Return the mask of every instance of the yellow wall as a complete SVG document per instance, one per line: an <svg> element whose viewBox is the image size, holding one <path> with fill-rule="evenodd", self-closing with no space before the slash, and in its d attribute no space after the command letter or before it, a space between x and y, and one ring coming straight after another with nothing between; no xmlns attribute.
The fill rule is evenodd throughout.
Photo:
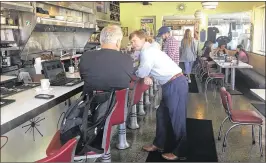
<svg viewBox="0 0 266 163"><path fill-rule="evenodd" d="M181 12L176 9L177 7L181 2L152 2L151 1L152 5L143 6L142 3L121 3L120 6L120 16L121 26L124 27L128 27L128 31L129 35L132 31L139 29L140 29L140 21L141 17L148 16L155 16L156 18L156 31L160 28L162 24L163 16L180 15L194 15L195 11L202 8L201 2L185 2L186 8L185 12ZM239 12L250 11L256 6L259 6L266 3L264 2L219 2L218 7L214 10L203 10L203 11L206 15L210 14L227 13ZM128 38L124 38L122 46L123 46L128 42Z"/></svg>

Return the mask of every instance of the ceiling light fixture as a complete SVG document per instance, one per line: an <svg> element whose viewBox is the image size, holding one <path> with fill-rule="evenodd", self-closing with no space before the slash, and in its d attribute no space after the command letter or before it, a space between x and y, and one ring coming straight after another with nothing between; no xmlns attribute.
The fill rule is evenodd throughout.
<svg viewBox="0 0 266 163"><path fill-rule="evenodd" d="M217 5L218 7L218 2L202 2L202 7L205 9L216 9Z"/></svg>
<svg viewBox="0 0 266 163"><path fill-rule="evenodd" d="M203 16L203 14L201 10L197 10L194 15L196 19L201 19Z"/></svg>

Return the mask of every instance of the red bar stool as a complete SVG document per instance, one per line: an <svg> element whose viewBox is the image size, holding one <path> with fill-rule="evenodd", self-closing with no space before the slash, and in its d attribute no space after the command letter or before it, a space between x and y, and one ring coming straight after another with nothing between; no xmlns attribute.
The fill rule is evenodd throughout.
<svg viewBox="0 0 266 163"><path fill-rule="evenodd" d="M142 93L140 97L141 97L138 103L138 113L136 113L140 116L142 116L146 115L146 113L144 109L144 98L146 97L146 100L145 101L149 103L150 105L150 101L149 99L151 95L149 92L151 90L149 86L145 87L147 88L144 88ZM145 93L146 91L146 95Z"/></svg>
<svg viewBox="0 0 266 163"><path fill-rule="evenodd" d="M151 104L149 98L150 98L149 87L144 91L144 92L142 96L143 96L145 97L141 97L140 102L140 110L138 114L141 115L145 115L144 109L143 111L142 108L142 103L145 105L149 105ZM133 90L134 85L137 80L139 80L139 78L135 76L132 76L131 79L130 85L130 89Z"/></svg>
<svg viewBox="0 0 266 163"><path fill-rule="evenodd" d="M153 78L153 88L155 96L157 95L155 94L159 91L158 90L157 80Z"/></svg>
<svg viewBox="0 0 266 163"><path fill-rule="evenodd" d="M76 147L78 142L80 138L78 135L77 137L73 138L67 142L67 143L62 146L59 146L59 145L56 141L54 145L56 145L53 147L58 149L56 150L52 150L47 157L37 161L35 162L74 162L74 159ZM57 132L52 141L56 139L58 139L58 142L60 142L59 138L61 133ZM51 148L51 145L49 144L48 148ZM46 152L47 154L47 151Z"/></svg>
<svg viewBox="0 0 266 163"><path fill-rule="evenodd" d="M124 89L122 90L116 91L116 98L117 100L113 110L112 111L107 118L105 124L103 133L102 144L102 148L104 149L104 153L99 153L101 154L91 151L86 153L88 154L80 156L79 155L75 155L74 160L76 161L87 160L85 159L99 158L101 157L103 162L111 162L110 146L111 130L113 125L123 124L126 120L127 115L125 106L126 96L127 98L128 89ZM60 131L57 131L49 145L46 151L47 156L49 156L58 151L62 145L60 139Z"/></svg>
<svg viewBox="0 0 266 163"><path fill-rule="evenodd" d="M144 105L147 106L145 105L150 105L151 104L150 100L149 89L145 91L144 94Z"/></svg>
<svg viewBox="0 0 266 163"><path fill-rule="evenodd" d="M137 111L136 104L138 104L142 97L142 94L149 89L149 86L144 84L144 80L142 79L140 79L134 82L131 82L131 88L133 85L133 91L131 91L130 96L130 105L131 111L129 115L130 121L128 125L129 128L132 129L138 129L139 127L138 123L137 122Z"/></svg>
<svg viewBox="0 0 266 163"><path fill-rule="evenodd" d="M136 113L140 116L142 116L146 115L146 113L144 109L144 93L142 93L140 100L138 104L138 113Z"/></svg>
<svg viewBox="0 0 266 163"><path fill-rule="evenodd" d="M122 89L124 90L116 91L116 96L117 102L112 112L108 117L106 120L105 129L104 127L103 143L102 148L104 148L105 155L103 156L102 157L102 161L105 162L109 162L111 161L110 146L110 142L112 126L121 124L125 123L127 115L127 112L125 106L126 99L128 91L128 89Z"/></svg>
<svg viewBox="0 0 266 163"><path fill-rule="evenodd" d="M150 98L154 98L155 97L154 90L152 85L150 85L149 88L149 96ZM153 78L152 79L154 82Z"/></svg>
<svg viewBox="0 0 266 163"><path fill-rule="evenodd" d="M126 149L130 147L129 143L127 142L126 135L126 126L125 122L127 118L128 110L128 101L129 89L126 90L128 91L121 91L117 92L116 97L119 104L118 107L120 108L124 107L124 121L123 123L118 125L118 143L116 145L117 148L120 149Z"/></svg>
<svg viewBox="0 0 266 163"><path fill-rule="evenodd" d="M231 120L229 121L234 124L228 129L224 137L223 146L223 151L225 151L226 143L228 134L234 127L242 125L251 125L252 127L252 144L255 144L254 127L255 126L259 126L259 144L261 156L263 156L262 143L262 127L263 121L259 114L254 111L248 110L236 110L232 108L232 99L230 93L226 91L225 87L222 87L220 90L220 94L225 112L227 116L223 121L220 127L219 133L218 140L221 140L221 131L224 123L227 119Z"/></svg>

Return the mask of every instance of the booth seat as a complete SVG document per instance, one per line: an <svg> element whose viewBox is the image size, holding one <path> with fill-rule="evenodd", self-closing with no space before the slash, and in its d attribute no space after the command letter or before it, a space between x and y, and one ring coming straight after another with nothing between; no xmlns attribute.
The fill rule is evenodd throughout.
<svg viewBox="0 0 266 163"><path fill-rule="evenodd" d="M245 84L250 90L250 88L254 88L265 89L265 56L263 56L256 54L252 53L248 53L249 60L249 64L253 66L253 68L251 69L237 69L236 72L238 82L243 82L243 80Z"/></svg>
<svg viewBox="0 0 266 163"><path fill-rule="evenodd" d="M245 82L248 88L254 88L261 89L265 89L265 77L262 75L258 73L252 69L238 69L236 70L237 78L238 80L243 81Z"/></svg>

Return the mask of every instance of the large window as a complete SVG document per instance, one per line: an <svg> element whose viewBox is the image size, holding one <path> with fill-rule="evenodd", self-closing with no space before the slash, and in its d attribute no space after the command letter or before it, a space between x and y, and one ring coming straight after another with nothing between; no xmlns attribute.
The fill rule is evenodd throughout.
<svg viewBox="0 0 266 163"><path fill-rule="evenodd" d="M237 46L238 45L242 45L246 51L250 51L252 47L251 46L250 32L251 22L251 13L253 12L246 11L248 12L229 13L219 14L209 15L208 18L208 27L216 27L219 31L216 35L216 39L221 36L225 36L229 37L230 30L232 35L232 39L227 43L227 48L231 50L235 50ZM218 43L217 41L215 45L214 43L214 48L218 47Z"/></svg>
<svg viewBox="0 0 266 163"><path fill-rule="evenodd" d="M263 7L262 12L263 13L261 13L263 18L262 21L262 31L261 29L262 32L261 37L262 35L261 40L261 50L264 54L265 56L265 7Z"/></svg>
<svg viewBox="0 0 266 163"><path fill-rule="evenodd" d="M253 35L254 33L253 42L253 52L263 55L265 55L265 6L261 7L259 7L255 9L254 14L254 28Z"/></svg>

